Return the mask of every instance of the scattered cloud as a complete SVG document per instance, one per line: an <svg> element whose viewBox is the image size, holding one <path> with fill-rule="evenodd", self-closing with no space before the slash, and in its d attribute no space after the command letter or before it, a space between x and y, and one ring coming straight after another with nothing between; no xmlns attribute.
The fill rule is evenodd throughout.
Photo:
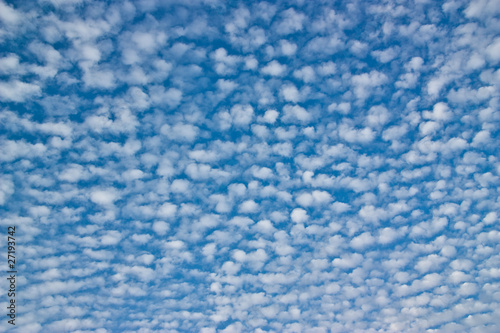
<svg viewBox="0 0 500 333"><path fill-rule="evenodd" d="M0 331L27 332L490 332L499 332L499 199L500 163L498 158L500 69L500 42L497 25L500 6L494 0L337 3L293 1L228 4L216 0L162 3L158 1L94 2L78 1L0 2L0 102L0 225L17 227L19 320L14 331L5 320L0 322Z"/></svg>

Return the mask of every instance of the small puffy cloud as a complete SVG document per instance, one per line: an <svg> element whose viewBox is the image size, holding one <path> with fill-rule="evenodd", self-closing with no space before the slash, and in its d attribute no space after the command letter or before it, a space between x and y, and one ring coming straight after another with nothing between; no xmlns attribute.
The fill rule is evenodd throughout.
<svg viewBox="0 0 500 333"><path fill-rule="evenodd" d="M276 230L273 225L273 223L269 220L262 220L258 222L257 222L253 228L255 230L261 233L268 234L270 234L276 231Z"/></svg>
<svg viewBox="0 0 500 333"><path fill-rule="evenodd" d="M104 206L108 206L113 204L119 198L118 195L114 189L104 189L102 190L95 190L90 193L90 199L93 203Z"/></svg>
<svg viewBox="0 0 500 333"><path fill-rule="evenodd" d="M367 221L374 223L376 223L384 219L388 215L386 211L382 208L378 208L372 205L367 205L362 207L359 211L358 215Z"/></svg>
<svg viewBox="0 0 500 333"><path fill-rule="evenodd" d="M466 282L462 284L461 284L457 291L458 294L465 297L477 294L479 288L476 283Z"/></svg>
<svg viewBox="0 0 500 333"><path fill-rule="evenodd" d="M300 98L300 94L298 90L295 85L291 84L287 84L289 85L284 85L281 89L281 94L285 101L294 103L298 102Z"/></svg>
<svg viewBox="0 0 500 333"><path fill-rule="evenodd" d="M380 244L389 244L393 242L401 236L399 232L393 228L389 227L387 227L380 230L379 233L378 239L377 239Z"/></svg>
<svg viewBox="0 0 500 333"><path fill-rule="evenodd" d="M307 123L312 120L312 116L311 113L304 108L298 105L292 105L288 104L283 107L283 113L282 120L286 122L294 122Z"/></svg>
<svg viewBox="0 0 500 333"><path fill-rule="evenodd" d="M221 91L225 94L227 94L231 92L237 88L238 86L238 84L236 82L228 80L220 79L216 82L216 85L220 91Z"/></svg>
<svg viewBox="0 0 500 333"><path fill-rule="evenodd" d="M357 56L362 58L362 57L366 56L367 53L369 49L369 47L367 43L356 40L355 40L351 42L349 48L350 52Z"/></svg>
<svg viewBox="0 0 500 333"><path fill-rule="evenodd" d="M336 267L343 269L351 269L361 264L363 260L363 256L361 254L357 253L354 253L350 254L343 254L341 257L333 259L332 264L335 268Z"/></svg>
<svg viewBox="0 0 500 333"><path fill-rule="evenodd" d="M360 99L364 100L369 97L372 93L374 88L381 86L387 82L389 78L385 74L375 70L369 71L371 72L352 76L351 80L351 84L353 85L355 95Z"/></svg>
<svg viewBox="0 0 500 333"><path fill-rule="evenodd" d="M309 218L307 213L304 209L300 208L295 208L290 215L293 222L298 223L302 223L308 220Z"/></svg>
<svg viewBox="0 0 500 333"><path fill-rule="evenodd" d="M325 191L315 190L310 193L303 193L297 196L296 198L296 202L300 205L304 207L308 207L313 206L326 204L330 202L331 202L332 198L330 194Z"/></svg>
<svg viewBox="0 0 500 333"><path fill-rule="evenodd" d="M441 127L441 126L438 122L432 121L426 121L428 122L424 122L419 125L419 130L422 135L427 136L425 135L430 135L436 133Z"/></svg>
<svg viewBox="0 0 500 333"><path fill-rule="evenodd" d="M252 122L254 115L254 110L252 106L247 104L243 105L237 104L232 107L230 111L233 123L238 126L245 126Z"/></svg>
<svg viewBox="0 0 500 333"><path fill-rule="evenodd" d="M168 223L167 223L163 221L156 221L155 223L154 221L152 228L155 233L161 236L165 235L170 228Z"/></svg>
<svg viewBox="0 0 500 333"><path fill-rule="evenodd" d="M453 115L453 114L450 110L447 104L442 102L438 102L440 103L436 103L433 107L433 111L432 112L428 111L423 111L422 115L424 119L430 119L436 121L447 121L451 119Z"/></svg>
<svg viewBox="0 0 500 333"><path fill-rule="evenodd" d="M375 132L370 128L367 127L359 129L353 128L343 124L339 128L339 136L348 142L355 143L368 143L374 140L375 136Z"/></svg>
<svg viewBox="0 0 500 333"><path fill-rule="evenodd" d="M371 55L376 58L379 62L383 63L387 63L391 61L397 57L398 53L398 52L397 48L392 47L384 50L376 50L371 52Z"/></svg>
<svg viewBox="0 0 500 333"><path fill-rule="evenodd" d="M241 265L239 264L237 264L231 261L227 261L222 265L221 270L225 273L229 275L234 275L240 271Z"/></svg>
<svg viewBox="0 0 500 333"><path fill-rule="evenodd" d="M467 17L482 18L495 15L500 13L500 5L494 0L476 0L470 2L464 12Z"/></svg>
<svg viewBox="0 0 500 333"><path fill-rule="evenodd" d="M138 169L132 169L125 171L122 175L122 177L126 180L130 181L140 179L144 177L144 172Z"/></svg>
<svg viewBox="0 0 500 333"><path fill-rule="evenodd" d="M22 15L17 11L13 8L7 4L6 4L2 2L4 1L0 2L0 20L4 22L6 24L15 24L19 23L22 19Z"/></svg>
<svg viewBox="0 0 500 333"><path fill-rule="evenodd" d="M293 74L294 77L301 80L306 83L310 83L315 81L316 79L316 74L314 69L310 66L306 66L294 71ZM319 67L321 68L318 70L320 74L324 75L329 72L328 68ZM325 66L327 65L322 65Z"/></svg>
<svg viewBox="0 0 500 333"><path fill-rule="evenodd" d="M291 56L295 54L297 50L297 45L286 40L281 40L279 43L281 49L281 53L286 56Z"/></svg>
<svg viewBox="0 0 500 333"><path fill-rule="evenodd" d="M8 82L0 82L0 99L5 102L23 102L32 97L39 96L41 93L41 89L39 85L28 83L22 82L18 80L13 80Z"/></svg>
<svg viewBox="0 0 500 333"><path fill-rule="evenodd" d="M131 34L131 40L135 45L137 49L150 53L156 50L161 44L165 43L166 39L166 35L162 32L161 33L136 31Z"/></svg>
<svg viewBox="0 0 500 333"><path fill-rule="evenodd" d="M367 123L368 126L375 127L379 127L384 125L389 121L390 115L390 114L386 107L385 107L381 105L377 105L370 108L366 119Z"/></svg>
<svg viewBox="0 0 500 333"><path fill-rule="evenodd" d="M254 70L258 68L258 64L259 64L257 60L253 57L247 57L245 60L245 69Z"/></svg>
<svg viewBox="0 0 500 333"><path fill-rule="evenodd" d="M127 95L127 100L129 101L129 105L133 108L139 110L144 110L148 108L150 104L149 97L146 93L139 88L137 87L133 87L128 90Z"/></svg>
<svg viewBox="0 0 500 333"><path fill-rule="evenodd" d="M16 74L22 71L22 67L20 65L19 60L20 60L18 56L14 54L10 54L5 57L1 58L0 59L0 73L3 74Z"/></svg>
<svg viewBox="0 0 500 333"><path fill-rule="evenodd" d="M350 243L351 247L352 247L357 250L362 250L374 244L375 243L375 239L369 232L365 232L353 238Z"/></svg>
<svg viewBox="0 0 500 333"><path fill-rule="evenodd" d="M290 8L281 13L281 20L277 24L275 28L277 33L283 35L287 35L303 29L303 24L306 18L306 17L303 13L295 11L293 8Z"/></svg>
<svg viewBox="0 0 500 333"><path fill-rule="evenodd" d="M261 168L255 166L255 167L252 168L252 173L253 177L261 179L267 179L273 177L273 171L269 168L265 167L261 167Z"/></svg>
<svg viewBox="0 0 500 333"><path fill-rule="evenodd" d="M157 215L162 218L170 218L175 216L177 212L177 205L170 203L167 202L167 203L162 204L159 208L157 212Z"/></svg>
<svg viewBox="0 0 500 333"><path fill-rule="evenodd" d="M182 91L176 88L170 88L166 90L164 86L152 86L149 90L149 94L152 102L159 106L163 106L166 105L172 108L174 108L179 105L182 99L183 95Z"/></svg>
<svg viewBox="0 0 500 333"><path fill-rule="evenodd" d="M447 259L438 255L434 254L432 254L425 257L419 259L415 266L415 269L421 273L426 273L430 271L434 271L439 269L442 264L447 261Z"/></svg>
<svg viewBox="0 0 500 333"><path fill-rule="evenodd" d="M179 123L172 126L166 124L161 127L161 133L165 135L169 138L176 141L185 142L193 142L198 137L199 128L191 124L185 124Z"/></svg>
<svg viewBox="0 0 500 333"><path fill-rule="evenodd" d="M489 225L494 224L498 222L498 214L495 212L490 212L484 217L483 222L487 225Z"/></svg>
<svg viewBox="0 0 500 333"><path fill-rule="evenodd" d="M280 64L278 61L274 60L270 62L265 66L261 68L261 72L264 74L272 76L283 76L288 66Z"/></svg>
<svg viewBox="0 0 500 333"><path fill-rule="evenodd" d="M335 111L345 115L349 114L351 110L351 104L347 102L342 102L340 103L333 103L328 106L328 111L331 112Z"/></svg>
<svg viewBox="0 0 500 333"><path fill-rule="evenodd" d="M110 70L104 69L100 69L96 67L91 67L84 70L83 80L86 86L90 88L94 88L106 90L110 90L116 86L116 76L114 72Z"/></svg>
<svg viewBox="0 0 500 333"><path fill-rule="evenodd" d="M258 121L267 123L272 124L274 124L278 118L279 116L279 112L275 110L267 110L264 115L259 117L258 120Z"/></svg>
<svg viewBox="0 0 500 333"><path fill-rule="evenodd" d="M111 230L113 231L108 231L106 234L101 237L101 243L106 246L111 245L111 246L115 245L120 242L120 241L122 238L122 236L120 232L115 230Z"/></svg>
<svg viewBox="0 0 500 333"><path fill-rule="evenodd" d="M229 75L234 73L236 69L239 64L243 59L239 57L232 55L228 55L227 49L222 48L216 49L216 51L212 53L211 57L215 62L214 68L216 72L220 75Z"/></svg>
<svg viewBox="0 0 500 333"><path fill-rule="evenodd" d="M254 213L258 211L259 207L259 206L255 201L251 200L247 200L240 204L239 208L239 212L242 213Z"/></svg>
<svg viewBox="0 0 500 333"><path fill-rule="evenodd" d="M89 174L85 169L84 167L78 164L68 164L66 168L59 173L58 178L63 181L72 182L78 182L79 180L87 178Z"/></svg>
<svg viewBox="0 0 500 333"><path fill-rule="evenodd" d="M137 243L141 244L145 244L149 242L152 238L153 237L149 234L133 234L131 237L132 240Z"/></svg>
<svg viewBox="0 0 500 333"><path fill-rule="evenodd" d="M351 211L351 205L341 202L334 202L331 206L332 210L338 214L341 214L349 211L350 209Z"/></svg>
<svg viewBox="0 0 500 333"><path fill-rule="evenodd" d="M182 179L175 179L171 184L170 189L172 192L177 193L185 193L188 191L190 183L188 180Z"/></svg>
<svg viewBox="0 0 500 333"><path fill-rule="evenodd" d="M14 184L11 179L10 179L6 177L0 177L0 206L4 205L9 197L14 193Z"/></svg>
<svg viewBox="0 0 500 333"><path fill-rule="evenodd" d="M500 60L500 38L496 38L486 49L486 53L491 62L495 64L499 62Z"/></svg>

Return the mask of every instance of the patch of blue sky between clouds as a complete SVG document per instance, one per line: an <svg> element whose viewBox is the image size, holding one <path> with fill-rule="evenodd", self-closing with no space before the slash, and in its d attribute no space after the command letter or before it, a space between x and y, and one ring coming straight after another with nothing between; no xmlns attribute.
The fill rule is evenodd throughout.
<svg viewBox="0 0 500 333"><path fill-rule="evenodd" d="M496 332L500 330L499 132L500 44L498 0L308 2L304 1L255 2L191 1L0 1L0 212L0 226L17 225L19 241L19 319L15 330L2 320L1 331L26 332Z"/></svg>

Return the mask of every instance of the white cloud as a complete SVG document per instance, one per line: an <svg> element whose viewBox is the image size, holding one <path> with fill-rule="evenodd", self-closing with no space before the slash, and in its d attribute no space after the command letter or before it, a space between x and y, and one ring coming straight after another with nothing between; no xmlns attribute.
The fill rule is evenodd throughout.
<svg viewBox="0 0 500 333"><path fill-rule="evenodd" d="M378 242L382 244L388 244L394 242L400 235L397 230L394 229L389 227L387 227L380 230L379 235Z"/></svg>
<svg viewBox="0 0 500 333"><path fill-rule="evenodd" d="M333 103L328 106L328 110L329 112L336 111L342 114L346 114L345 115L350 113L351 107L350 103L346 102L344 102L337 104L338 103Z"/></svg>
<svg viewBox="0 0 500 333"><path fill-rule="evenodd" d="M298 105L292 105L288 104L283 107L283 115L282 117L283 121L288 122L295 122L308 123L312 118L312 116L310 112L309 112L304 108Z"/></svg>
<svg viewBox="0 0 500 333"><path fill-rule="evenodd" d="M193 142L197 138L199 131L198 127L194 126L195 125L178 123L172 126L166 124L161 127L161 133L173 140L183 142Z"/></svg>
<svg viewBox="0 0 500 333"><path fill-rule="evenodd" d="M165 104L172 108L174 108L179 105L182 99L182 91L176 88L170 88L167 90L162 86L152 86L149 90L151 99L155 104L163 106Z"/></svg>
<svg viewBox="0 0 500 333"><path fill-rule="evenodd" d="M22 102L33 97L39 96L41 93L41 88L36 84L27 83L17 80L13 80L8 82L0 82L0 98L5 102Z"/></svg>
<svg viewBox="0 0 500 333"><path fill-rule="evenodd" d="M339 136L348 142L355 143L367 143L373 141L375 137L375 133L372 129L367 127L360 129L352 128L347 125L342 124L339 128Z"/></svg>
<svg viewBox="0 0 500 333"><path fill-rule="evenodd" d="M177 205L170 203L169 204L168 202L161 205L158 210L157 215L162 218L171 218L175 216L177 212Z"/></svg>
<svg viewBox="0 0 500 333"><path fill-rule="evenodd" d="M0 59L0 73L5 74L17 74L21 72L22 72L22 68L19 63L19 58L17 55L13 54L9 54L8 56L1 58Z"/></svg>
<svg viewBox="0 0 500 333"><path fill-rule="evenodd" d="M267 123L274 124L279 116L279 112L275 110L267 110L264 115L258 118L259 121Z"/></svg>
<svg viewBox="0 0 500 333"><path fill-rule="evenodd" d="M377 105L370 108L368 112L367 120L367 124L370 126L375 127L383 126L384 125L389 121L390 115L389 111L385 107L381 105Z"/></svg>
<svg viewBox="0 0 500 333"><path fill-rule="evenodd" d="M119 231L113 230L112 231L108 231L107 234L102 236L101 239L101 244L105 246L111 245L115 245L119 243L122 237L122 236Z"/></svg>
<svg viewBox="0 0 500 333"><path fill-rule="evenodd" d="M297 196L296 201L298 204L304 207L307 207L315 205L323 205L329 203L332 199L331 195L327 192L325 191L315 190L310 193L303 193Z"/></svg>
<svg viewBox="0 0 500 333"><path fill-rule="evenodd" d="M287 84L289 85L284 85L281 89L281 94L285 100L286 101L295 103L299 101L300 97L298 89L292 84Z"/></svg>
<svg viewBox="0 0 500 333"><path fill-rule="evenodd" d="M18 11L16 11L13 7L6 4L2 2L0 2L0 20L7 24L17 24L22 18Z"/></svg>
<svg viewBox="0 0 500 333"><path fill-rule="evenodd" d="M258 211L259 207L259 206L255 201L251 200L247 200L240 204L239 208L239 212L244 213L254 213Z"/></svg>
<svg viewBox="0 0 500 333"><path fill-rule="evenodd" d="M287 66L285 65L280 64L278 61L274 60L270 62L267 65L262 68L261 67L261 72L264 74L272 76L283 76L286 70L287 70Z"/></svg>
<svg viewBox="0 0 500 333"><path fill-rule="evenodd" d="M230 111L232 117L233 123L239 126L245 126L249 124L253 119L254 115L254 110L252 106L250 105L243 105L237 104L232 107Z"/></svg>
<svg viewBox="0 0 500 333"><path fill-rule="evenodd" d="M498 63L496 62L500 61L500 38L496 38L486 49L486 53L488 57L491 61L493 63Z"/></svg>
<svg viewBox="0 0 500 333"><path fill-rule="evenodd" d="M354 253L350 254L346 254L339 258L335 258L332 262L332 265L339 268L344 269L351 269L361 264L363 260L363 256L361 254L357 253Z"/></svg>
<svg viewBox="0 0 500 333"><path fill-rule="evenodd" d="M354 93L359 99L364 100L371 95L374 88L381 86L387 82L389 78L385 74L375 70L373 70L370 72L352 76L351 82L354 87Z"/></svg>
<svg viewBox="0 0 500 333"><path fill-rule="evenodd" d="M371 52L372 56L376 58L379 62L383 63L387 63L392 61L393 59L397 57L398 53L398 51L396 48L392 47L384 50L376 50Z"/></svg>
<svg viewBox="0 0 500 333"><path fill-rule="evenodd" d="M490 0L477 0L469 3L468 7L464 11L467 17L478 17L476 18L491 16L496 14L500 12L500 7L496 1Z"/></svg>
<svg viewBox="0 0 500 333"><path fill-rule="evenodd" d="M14 193L14 184L11 179L4 177L2 177L0 183L0 205L4 205L9 197Z"/></svg>
<svg viewBox="0 0 500 333"><path fill-rule="evenodd" d="M84 73L83 80L86 86L90 88L95 88L108 90L114 88L116 85L116 78L114 72L110 70L105 69L101 70L95 67L92 67L84 69Z"/></svg>
<svg viewBox="0 0 500 333"><path fill-rule="evenodd" d="M294 33L294 32L302 30L303 26L303 22L305 21L306 17L304 14L296 11L292 8L283 11L281 15L282 18L277 25L276 28L277 33L282 35L286 35Z"/></svg>
<svg viewBox="0 0 500 333"><path fill-rule="evenodd" d="M432 112L426 111L424 111L422 115L424 119L430 119L436 121L446 121L451 119L453 114L452 113L449 109L448 105L442 102L438 102L440 103L436 103L433 107L433 111Z"/></svg>
<svg viewBox="0 0 500 333"><path fill-rule="evenodd" d="M351 247L352 247L357 250L361 250L366 248L372 245L375 241L374 237L368 232L366 232L353 238L350 243Z"/></svg>
<svg viewBox="0 0 500 333"><path fill-rule="evenodd" d="M99 205L106 206L112 205L119 198L118 195L114 189L104 189L102 190L95 190L90 193L90 200L95 203Z"/></svg>
<svg viewBox="0 0 500 333"><path fill-rule="evenodd" d="M286 40L282 40L280 41L281 53L286 56L291 56L295 54L297 50L297 45Z"/></svg>
<svg viewBox="0 0 500 333"><path fill-rule="evenodd" d="M298 223L302 223L308 220L309 218L306 211L304 209L300 208L295 208L290 215L293 222Z"/></svg>
<svg viewBox="0 0 500 333"><path fill-rule="evenodd" d="M157 221L153 223L153 231L159 235L165 235L168 230L170 229L169 225L166 222L162 221Z"/></svg>

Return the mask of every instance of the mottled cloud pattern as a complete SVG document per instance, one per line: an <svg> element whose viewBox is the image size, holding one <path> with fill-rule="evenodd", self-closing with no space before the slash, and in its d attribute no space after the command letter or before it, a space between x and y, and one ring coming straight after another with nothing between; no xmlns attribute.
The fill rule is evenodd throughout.
<svg viewBox="0 0 500 333"><path fill-rule="evenodd" d="M500 169L499 152L500 110L500 2L492 0L404 1L312 1L244 2L211 0L183 1L1 1L0 6L0 224L3 231L14 224L17 228L19 285L17 325L13 327L2 318L0 331L43 332L500 332Z"/></svg>

